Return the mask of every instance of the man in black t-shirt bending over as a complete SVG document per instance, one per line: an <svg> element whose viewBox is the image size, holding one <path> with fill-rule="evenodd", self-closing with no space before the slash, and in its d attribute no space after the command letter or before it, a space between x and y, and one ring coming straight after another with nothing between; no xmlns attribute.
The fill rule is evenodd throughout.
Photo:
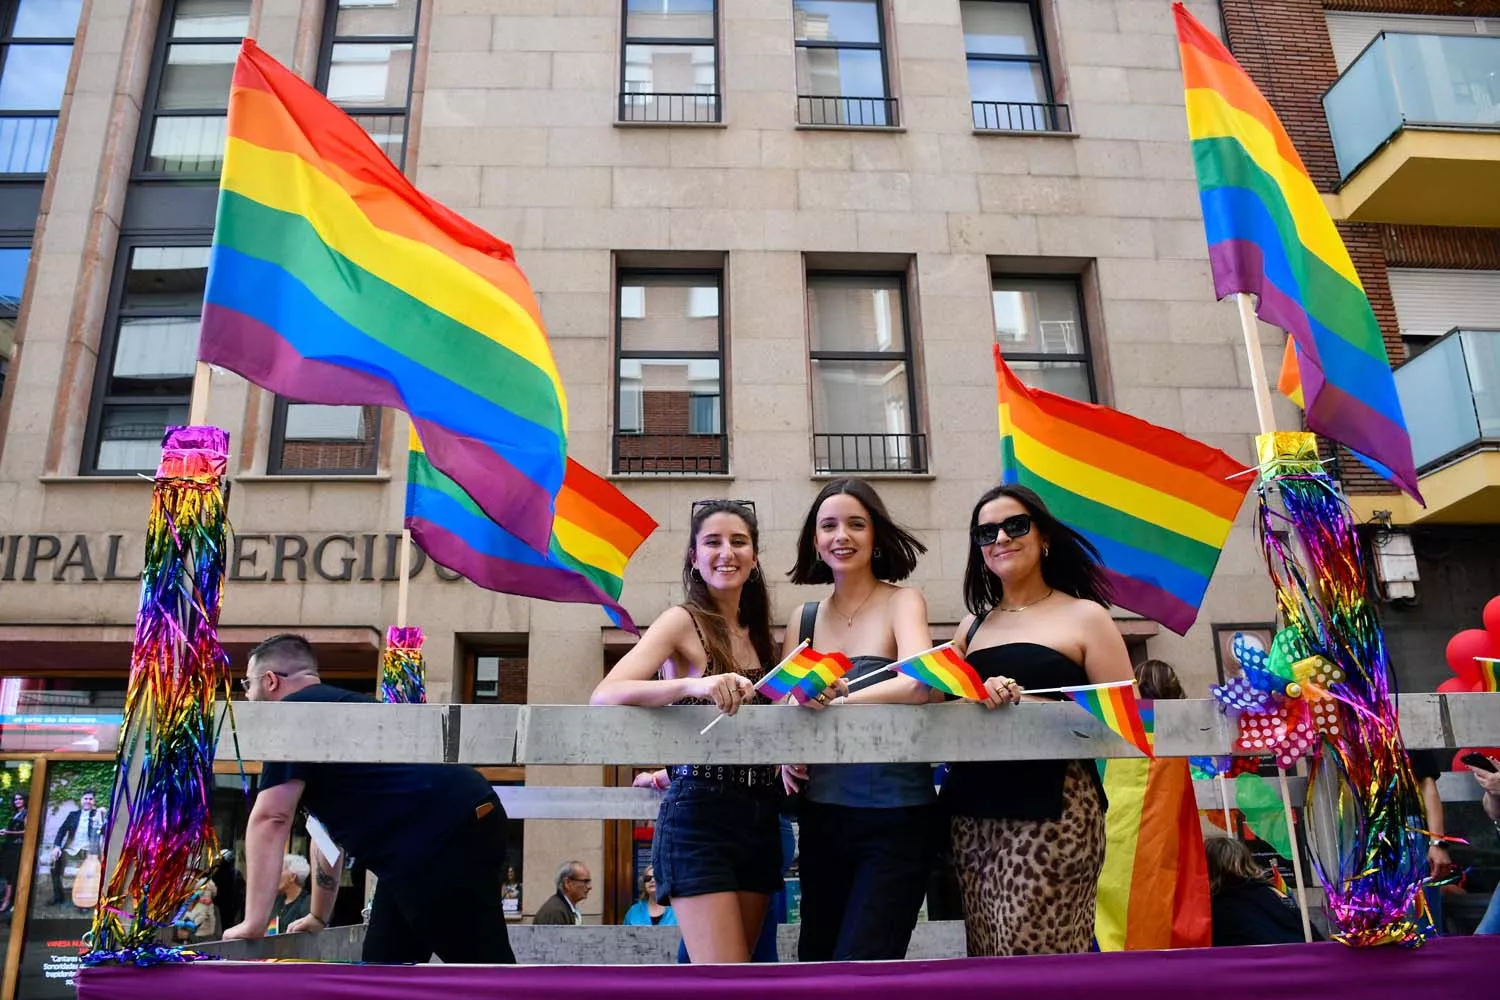
<svg viewBox="0 0 1500 1000"><path fill-rule="evenodd" d="M318 818L344 853L361 859L378 880L363 948L362 961L380 963L428 962L435 952L445 963L511 964L516 961L508 939L503 906L506 813L486 779L470 766L444 764L266 763L246 832L245 920L225 932L224 939L256 939L264 936L278 888L284 848L299 804ZM266 640L251 651L243 685L250 701L371 702L371 698L320 683L314 650L303 637L286 633ZM316 867L309 914L289 926L289 932L322 930L332 912L342 870L313 851Z"/></svg>

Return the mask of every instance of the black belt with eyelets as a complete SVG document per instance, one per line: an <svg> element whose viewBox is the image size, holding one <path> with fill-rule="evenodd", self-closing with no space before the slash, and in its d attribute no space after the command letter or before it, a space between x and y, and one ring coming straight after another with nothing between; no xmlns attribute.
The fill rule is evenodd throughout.
<svg viewBox="0 0 1500 1000"><path fill-rule="evenodd" d="M780 787L779 771L776 767L749 765L678 765L667 769L672 780L706 780L755 789Z"/></svg>

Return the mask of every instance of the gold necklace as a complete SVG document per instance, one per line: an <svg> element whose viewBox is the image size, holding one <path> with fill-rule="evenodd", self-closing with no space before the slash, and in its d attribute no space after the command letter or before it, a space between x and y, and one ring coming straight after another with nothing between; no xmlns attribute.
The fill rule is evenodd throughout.
<svg viewBox="0 0 1500 1000"><path fill-rule="evenodd" d="M834 602L835 598L830 598L829 602L832 610L840 617L846 619L846 628L852 627L853 621L871 598L878 588L873 588L866 597L855 610L853 614L847 616L840 610Z"/></svg>
<svg viewBox="0 0 1500 1000"><path fill-rule="evenodd" d="M1056 592L1049 588L1048 593L1039 599L1021 607L1009 608L1001 605L997 605L997 610L1009 613L1020 613L1043 602L1052 596Z"/></svg>

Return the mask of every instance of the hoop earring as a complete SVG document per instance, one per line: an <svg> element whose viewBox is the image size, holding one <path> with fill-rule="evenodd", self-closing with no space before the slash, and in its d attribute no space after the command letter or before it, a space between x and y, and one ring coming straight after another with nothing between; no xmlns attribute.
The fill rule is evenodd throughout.
<svg viewBox="0 0 1500 1000"><path fill-rule="evenodd" d="M703 577L695 565L690 571L690 577L699 582L703 582Z"/></svg>
<svg viewBox="0 0 1500 1000"><path fill-rule="evenodd" d="M872 558L879 559L883 557L882 550L877 546L873 551Z"/></svg>
<svg viewBox="0 0 1500 1000"><path fill-rule="evenodd" d="M757 563L749 575L748 579L752 582L756 581L760 579L760 569Z"/></svg>

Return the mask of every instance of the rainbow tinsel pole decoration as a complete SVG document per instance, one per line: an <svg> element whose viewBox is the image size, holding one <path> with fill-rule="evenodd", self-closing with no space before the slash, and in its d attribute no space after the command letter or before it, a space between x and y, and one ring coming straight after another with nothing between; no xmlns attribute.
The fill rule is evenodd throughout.
<svg viewBox="0 0 1500 1000"><path fill-rule="evenodd" d="M424 637L420 627L390 626L387 635L387 644L382 657L381 686L381 701L387 703L426 704L425 671L421 649Z"/></svg>
<svg viewBox="0 0 1500 1000"><path fill-rule="evenodd" d="M166 429L147 530L142 586L109 821L105 831L107 880L95 910L88 964L116 962L141 965L192 958L192 953L157 944L157 934L180 918L219 851L211 814L216 700L230 701L227 658L217 638L228 526L223 486L228 452L228 433L216 427L190 426Z"/></svg>
<svg viewBox="0 0 1500 1000"><path fill-rule="evenodd" d="M1259 528L1288 643L1297 647L1291 658L1325 657L1343 676L1326 687L1337 706L1337 724L1324 731L1315 752L1307 793L1308 838L1316 872L1327 894L1335 939L1351 945L1420 944L1430 923L1421 891L1427 869L1422 799L1401 741L1393 685L1382 629L1368 591L1368 576L1359 541L1345 503L1320 465L1313 434L1282 432L1258 437L1262 474ZM1273 508L1272 491L1279 495L1284 513Z"/></svg>

